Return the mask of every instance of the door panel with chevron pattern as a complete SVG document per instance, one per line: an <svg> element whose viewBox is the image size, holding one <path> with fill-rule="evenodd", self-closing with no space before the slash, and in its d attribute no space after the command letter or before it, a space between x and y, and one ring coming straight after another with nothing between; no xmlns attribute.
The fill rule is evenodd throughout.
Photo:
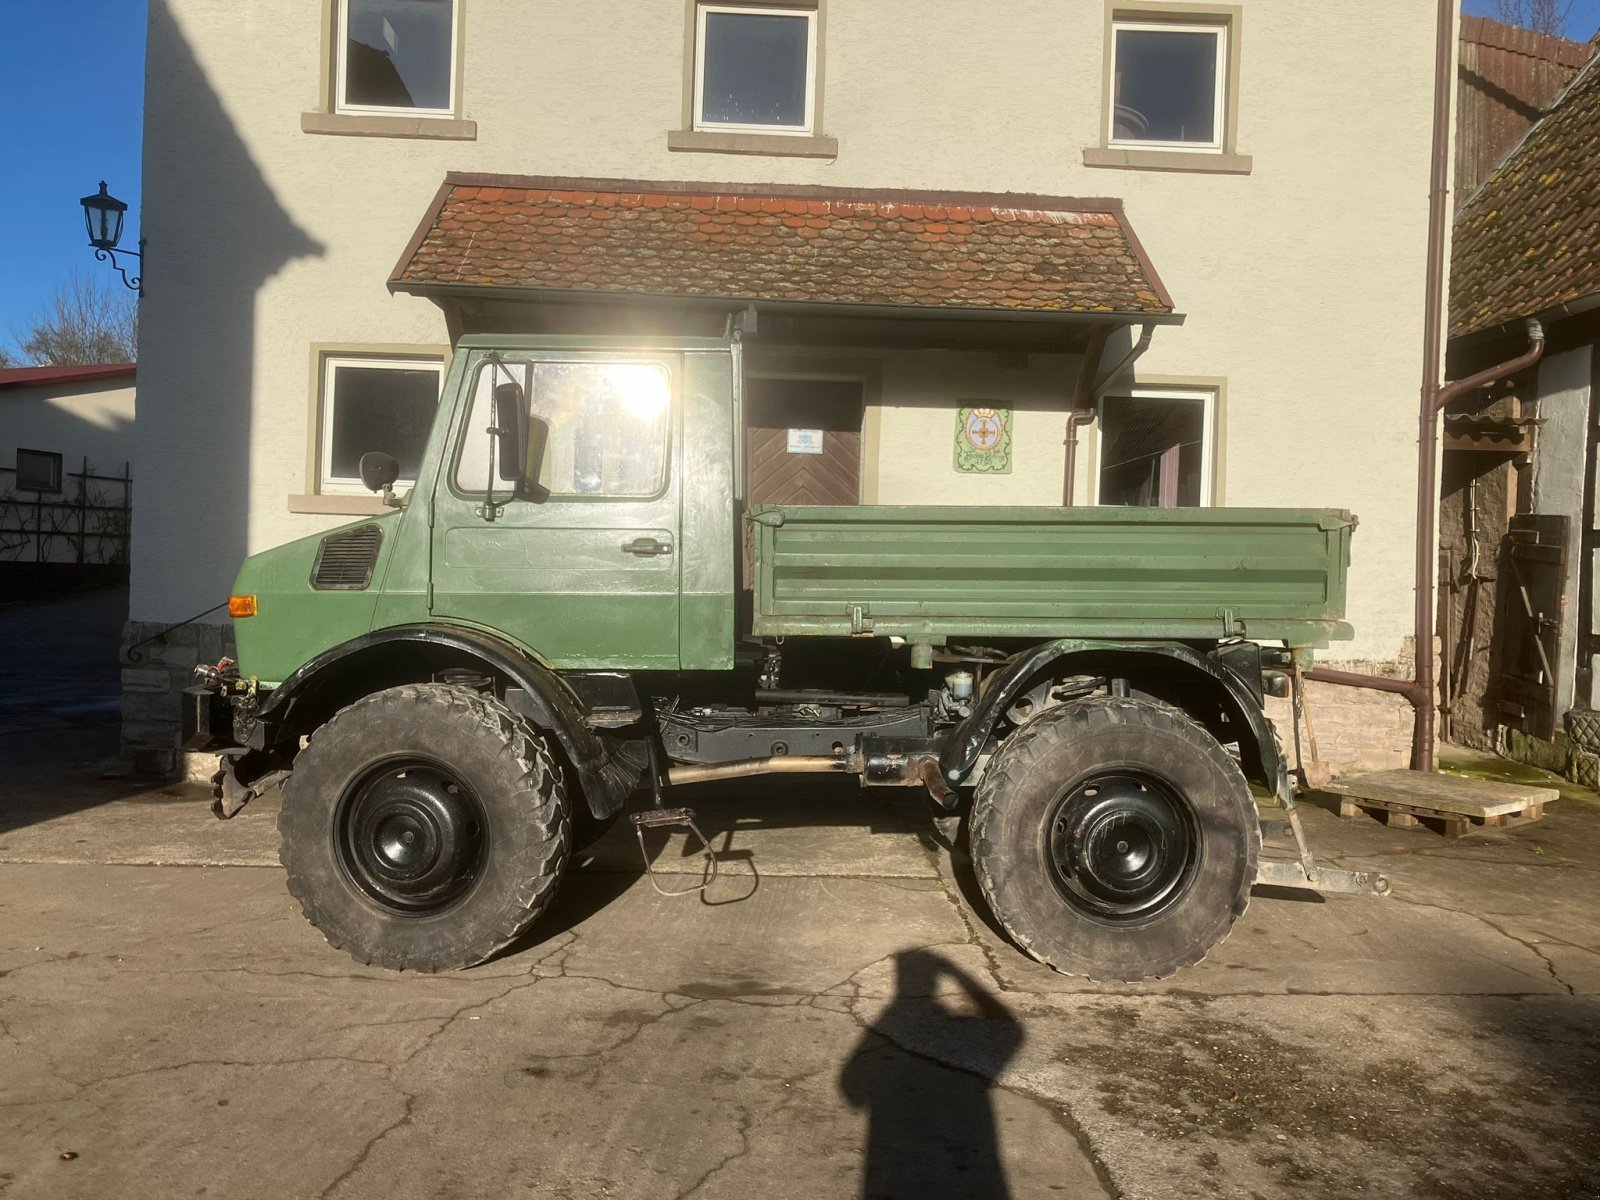
<svg viewBox="0 0 1600 1200"><path fill-rule="evenodd" d="M768 378L753 377L746 380L748 502L817 505L854 505L860 503L863 385L860 381ZM821 453L790 452L790 430L821 431Z"/></svg>

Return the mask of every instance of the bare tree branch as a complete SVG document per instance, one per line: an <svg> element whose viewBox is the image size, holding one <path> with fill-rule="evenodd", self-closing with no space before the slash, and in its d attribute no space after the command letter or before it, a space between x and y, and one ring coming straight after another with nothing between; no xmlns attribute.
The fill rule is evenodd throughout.
<svg viewBox="0 0 1600 1200"><path fill-rule="evenodd" d="M1495 0L1495 17L1504 23L1527 28L1539 33L1560 37L1564 35L1576 0Z"/></svg>
<svg viewBox="0 0 1600 1200"><path fill-rule="evenodd" d="M88 365L136 361L137 354L137 299L132 292L113 282L98 281L93 277L75 270L37 312L29 329L16 339L23 356L36 365Z"/></svg>

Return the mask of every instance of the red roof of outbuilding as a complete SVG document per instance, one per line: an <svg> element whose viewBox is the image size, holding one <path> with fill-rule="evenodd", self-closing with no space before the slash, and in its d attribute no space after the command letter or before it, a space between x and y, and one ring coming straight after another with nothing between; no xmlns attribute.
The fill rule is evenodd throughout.
<svg viewBox="0 0 1600 1200"><path fill-rule="evenodd" d="M1171 299L1125 218L1120 201L998 194L871 191L744 185L449 175L390 279L393 290L439 294L466 289L664 298L693 298L1052 315L1118 314L1165 317L1174 311Z"/></svg>
<svg viewBox="0 0 1600 1200"><path fill-rule="evenodd" d="M85 366L42 366L0 369L0 388L51 385L103 380L135 376L136 363Z"/></svg>

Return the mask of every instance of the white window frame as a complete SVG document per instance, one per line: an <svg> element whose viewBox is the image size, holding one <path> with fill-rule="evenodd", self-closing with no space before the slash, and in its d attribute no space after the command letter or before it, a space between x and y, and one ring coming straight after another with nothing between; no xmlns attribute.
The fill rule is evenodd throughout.
<svg viewBox="0 0 1600 1200"><path fill-rule="evenodd" d="M318 417L317 488L318 494L341 495L371 495L361 480L335 476L332 472L332 416L336 404L335 373L338 367L371 368L413 371L432 368L438 375L441 394L446 365L443 359L435 357L406 358L342 353L325 355L322 362L321 389L317 411ZM396 492L408 491L415 481L402 478L396 483Z"/></svg>
<svg viewBox="0 0 1600 1200"><path fill-rule="evenodd" d="M818 10L814 7L791 7L728 3L696 3L692 127L697 132L751 133L811 137L816 123L817 48ZM711 13L779 16L789 18L804 18L807 22L807 45L805 119L801 126L712 122L704 121L703 105L706 35L706 16Z"/></svg>
<svg viewBox="0 0 1600 1200"><path fill-rule="evenodd" d="M1098 404L1092 468L1091 504L1101 505L1101 486L1103 455L1105 443L1105 416L1107 405L1121 399L1147 399L1197 402L1203 405L1200 500L1198 507L1210 507L1215 505L1216 419L1219 392L1213 388L1156 386L1136 387L1118 389L1101 398Z"/></svg>
<svg viewBox="0 0 1600 1200"><path fill-rule="evenodd" d="M349 0L335 0L335 77L333 81L333 113L344 114L394 115L413 117L454 117L457 109L457 77L461 31L462 0L453 0L449 57L449 107L441 108L402 107L352 104L345 100L347 77Z"/></svg>
<svg viewBox="0 0 1600 1200"><path fill-rule="evenodd" d="M1222 20L1178 22L1115 18L1112 23L1112 46L1105 101L1105 134L1107 147L1118 149L1174 151L1201 154L1222 154L1226 148L1228 130L1232 115L1228 112L1231 24ZM1115 136L1119 42L1123 32L1144 32L1199 33L1212 36L1216 44L1215 120L1213 141L1208 142L1188 142L1139 139L1120 139Z"/></svg>

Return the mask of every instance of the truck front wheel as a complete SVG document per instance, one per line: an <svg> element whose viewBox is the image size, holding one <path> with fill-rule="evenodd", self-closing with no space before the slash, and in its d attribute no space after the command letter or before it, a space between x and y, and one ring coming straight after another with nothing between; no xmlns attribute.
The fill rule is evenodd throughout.
<svg viewBox="0 0 1600 1200"><path fill-rule="evenodd" d="M431 684L401 686L373 694L343 709L313 735L285 785L279 830L289 889L327 940L359 961L392 969L434 972L476 965L515 940L546 908L567 862L570 839L569 807L561 771L539 733L502 704L467 687Z"/></svg>
<svg viewBox="0 0 1600 1200"><path fill-rule="evenodd" d="M1099 697L1066 705L1031 722L1002 743L978 785L969 838L977 879L997 918L1021 949L1060 972L1104 980L1134 981L1162 977L1201 960L1244 911L1256 870L1260 838L1254 803L1238 766L1203 728L1172 707L1144 699Z"/></svg>

